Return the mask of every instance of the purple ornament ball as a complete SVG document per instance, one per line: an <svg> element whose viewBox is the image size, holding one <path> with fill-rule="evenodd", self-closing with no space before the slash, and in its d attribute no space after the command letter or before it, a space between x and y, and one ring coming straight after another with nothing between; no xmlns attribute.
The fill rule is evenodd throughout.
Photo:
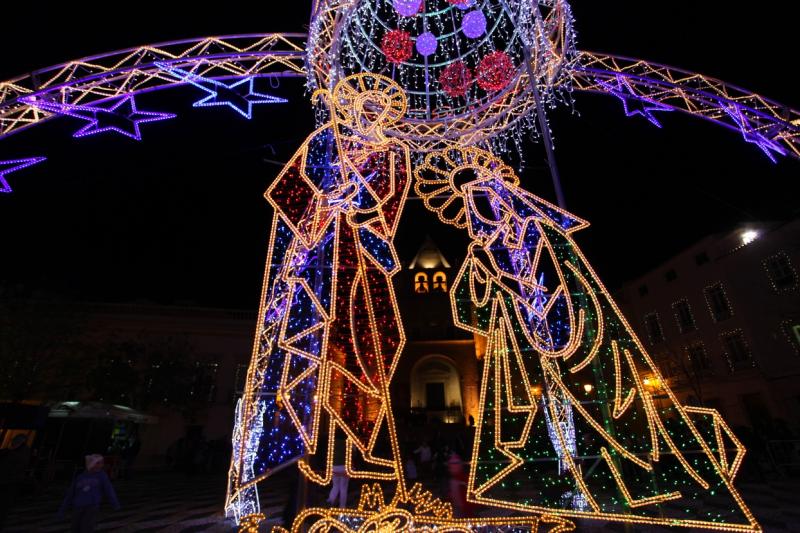
<svg viewBox="0 0 800 533"><path fill-rule="evenodd" d="M487 22L483 12L479 10L468 12L464 17L462 23L462 31L467 37L475 39L481 37L486 31Z"/></svg>
<svg viewBox="0 0 800 533"><path fill-rule="evenodd" d="M419 12L423 2L423 0L393 0L393 7L401 16L408 17L416 16Z"/></svg>
<svg viewBox="0 0 800 533"><path fill-rule="evenodd" d="M426 32L418 35L416 42L416 48L419 54L425 57L433 55L436 51L438 47L438 43L434 34L430 32Z"/></svg>

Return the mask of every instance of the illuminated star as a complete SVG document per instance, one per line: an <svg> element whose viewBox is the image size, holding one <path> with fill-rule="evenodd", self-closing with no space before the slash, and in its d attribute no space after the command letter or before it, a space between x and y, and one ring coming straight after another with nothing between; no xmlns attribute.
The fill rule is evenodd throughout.
<svg viewBox="0 0 800 533"><path fill-rule="evenodd" d="M631 117L638 115L643 117L656 127L661 128L662 124L654 115L655 112L672 112L672 108L654 100L637 93L631 86L627 80L620 76L616 76L616 82L614 83L598 80L598 84L602 87L609 93L620 99L623 105L626 116Z"/></svg>
<svg viewBox="0 0 800 533"><path fill-rule="evenodd" d="M212 85L208 86L192 82L192 84L210 93L207 97L193 104L193 107L228 106L248 119L252 118L252 109L253 105L261 104L286 103L286 99L254 92L254 77L248 77L230 85L211 80Z"/></svg>
<svg viewBox="0 0 800 533"><path fill-rule="evenodd" d="M9 174L39 163L45 160L45 157L35 157L23 159L0 161L0 193L11 193L12 189L5 178Z"/></svg>
<svg viewBox="0 0 800 533"><path fill-rule="evenodd" d="M165 63L156 63L160 68L208 93L206 97L194 103L194 107L228 106L247 119L252 119L252 109L254 105L264 104L287 103L286 99L256 92L254 88L254 77L245 77L231 84L227 84L197 75L187 71L173 67Z"/></svg>
<svg viewBox="0 0 800 533"><path fill-rule="evenodd" d="M30 104L46 111L87 121L86 125L72 135L77 138L94 135L106 132L115 132L136 140L141 140L140 124L159 121L175 118L176 114L158 112L142 111L137 108L134 95L130 94L113 101L109 107L103 107L91 105L75 105L29 100Z"/></svg>
<svg viewBox="0 0 800 533"><path fill-rule="evenodd" d="M773 163L777 163L776 153L785 157L786 151L779 145L773 139L780 130L780 126L774 127L762 133L754 128L745 114L743 109L739 104L734 104L724 108L726 112L731 118L736 126L741 132L746 142L757 145Z"/></svg>
<svg viewBox="0 0 800 533"><path fill-rule="evenodd" d="M82 137L110 131L116 132L137 140L141 140L140 124L175 118L176 114L145 111L138 110L133 95L127 95L108 108L104 108L88 106L81 106L67 110L66 114L89 121L89 123L74 134L74 137Z"/></svg>

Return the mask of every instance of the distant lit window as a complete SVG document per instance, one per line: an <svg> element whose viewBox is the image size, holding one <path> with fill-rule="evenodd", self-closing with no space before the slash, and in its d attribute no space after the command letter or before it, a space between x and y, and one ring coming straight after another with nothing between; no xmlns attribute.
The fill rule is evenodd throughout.
<svg viewBox="0 0 800 533"><path fill-rule="evenodd" d="M428 273L420 272L415 275L414 282L415 280L415 292L421 294L430 292Z"/></svg>
<svg viewBox="0 0 800 533"><path fill-rule="evenodd" d="M696 375L704 375L709 373L711 369L711 365L705 347L702 343L698 342L684 348L686 354L689 361L692 372Z"/></svg>
<svg viewBox="0 0 800 533"><path fill-rule="evenodd" d="M245 387L248 370L248 364L238 364L235 371L235 381L234 390L236 394L241 394L245 391Z"/></svg>
<svg viewBox="0 0 800 533"><path fill-rule="evenodd" d="M673 304L673 309L675 313L676 320L680 333L686 333L697 330L697 327L689 304L686 300L682 300Z"/></svg>
<svg viewBox="0 0 800 533"><path fill-rule="evenodd" d="M752 354L743 334L742 330L738 330L721 335L721 339L724 350L730 366L732 370L738 370L742 368L753 366Z"/></svg>
<svg viewBox="0 0 800 533"><path fill-rule="evenodd" d="M662 376L666 378L672 378L680 375L680 371L679 362L667 356L664 356L659 359L658 363L658 367Z"/></svg>
<svg viewBox="0 0 800 533"><path fill-rule="evenodd" d="M433 275L432 281L432 285L433 291L447 292L447 278L445 272L438 272Z"/></svg>
<svg viewBox="0 0 800 533"><path fill-rule="evenodd" d="M215 362L207 363L196 362L190 385L189 394L195 401L209 403L215 403L217 389L216 384L219 364Z"/></svg>
<svg viewBox="0 0 800 533"><path fill-rule="evenodd" d="M800 325L795 320L787 319L782 322L781 326L786 338L792 346L796 353L800 354Z"/></svg>
<svg viewBox="0 0 800 533"><path fill-rule="evenodd" d="M769 257L763 262L771 281L776 290L781 291L791 290L797 287L797 273L793 267L789 258L785 253L782 252Z"/></svg>
<svg viewBox="0 0 800 533"><path fill-rule="evenodd" d="M730 318L733 314L726 294L723 288L722 284L716 284L705 289L705 295L711 314L715 321L721 321Z"/></svg>
<svg viewBox="0 0 800 533"><path fill-rule="evenodd" d="M652 344L657 344L664 341L664 337L663 332L658 315L657 313L651 313L645 316L645 324L648 336Z"/></svg>

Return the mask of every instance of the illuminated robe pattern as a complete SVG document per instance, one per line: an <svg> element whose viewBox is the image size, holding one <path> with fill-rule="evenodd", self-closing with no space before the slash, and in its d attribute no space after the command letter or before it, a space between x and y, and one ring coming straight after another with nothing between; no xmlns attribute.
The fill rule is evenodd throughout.
<svg viewBox="0 0 800 533"><path fill-rule="evenodd" d="M488 338L468 491L471 501L525 511L708 528L726 527L738 530L760 530L732 483L745 450L714 410L682 406L667 386L659 399L644 383L645 377L667 383L574 242L571 235L589 224L519 188L513 171L492 155L476 148L455 147L428 155L415 170L416 190L441 220L467 230L473 242L451 292L455 324ZM577 436L574 444L560 426L546 421L559 419L558 402L569 402ZM705 497L718 500L714 507L695 508ZM583 388L585 383L594 384L591 398ZM551 438L554 428L560 446L555 446Z"/></svg>
<svg viewBox="0 0 800 533"><path fill-rule="evenodd" d="M346 438L350 477L366 477L401 481L402 472L395 468L397 451L387 389L405 341L390 278L401 268L392 241L410 185L408 150L399 144L372 143L340 124L332 121L312 134L268 189L265 196L275 210L266 270L256 350L248 375L244 406L253 405L252 398L267 397L265 431L257 455L262 458L250 480L239 475L247 469L232 464L229 506L241 489L269 475L271 469L301 456L300 467L311 480L323 484L331 481L334 438ZM382 436L391 436L391 446L380 448ZM244 413L239 422L253 421L250 413Z"/></svg>

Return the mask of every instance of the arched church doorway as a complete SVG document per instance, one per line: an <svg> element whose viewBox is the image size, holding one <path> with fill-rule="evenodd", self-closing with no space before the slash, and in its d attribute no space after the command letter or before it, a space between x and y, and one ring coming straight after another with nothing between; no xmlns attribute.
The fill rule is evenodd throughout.
<svg viewBox="0 0 800 533"><path fill-rule="evenodd" d="M413 412L425 415L429 422L438 421L448 423L457 423L463 421L463 414L460 376L458 370L450 359L441 355L429 355L418 361L411 370L411 407Z"/></svg>

